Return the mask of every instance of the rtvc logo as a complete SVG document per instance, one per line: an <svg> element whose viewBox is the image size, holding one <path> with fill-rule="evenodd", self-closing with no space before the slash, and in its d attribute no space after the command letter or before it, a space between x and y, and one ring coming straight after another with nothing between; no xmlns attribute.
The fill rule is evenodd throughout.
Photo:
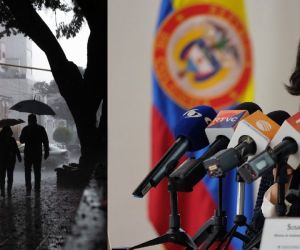
<svg viewBox="0 0 300 250"><path fill-rule="evenodd" d="M238 119L239 118L235 116L233 117L218 117L214 120L217 122L224 122L222 121L227 122L232 122L233 123L237 121Z"/></svg>

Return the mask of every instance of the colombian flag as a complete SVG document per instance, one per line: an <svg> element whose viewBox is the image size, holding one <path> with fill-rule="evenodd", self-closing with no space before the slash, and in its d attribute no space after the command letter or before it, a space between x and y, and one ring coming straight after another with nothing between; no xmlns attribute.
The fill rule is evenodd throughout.
<svg viewBox="0 0 300 250"><path fill-rule="evenodd" d="M217 110L226 109L240 102L253 101L253 89L252 74L253 64L250 39L247 29L246 16L243 0L162 0L153 49L153 94L152 117L152 167L158 162L174 141L173 131L179 118L187 109L199 105L208 105L213 107ZM195 186L192 193L179 193L179 209L181 216L181 227L192 237L204 223L213 216L218 203L218 179L206 177ZM169 227L170 204L166 179L150 191L149 200L149 217L159 235L165 234ZM233 225L233 220L236 213L236 200L237 192L236 173L234 169L228 174L223 182L223 208L226 212L228 219L228 231ZM245 212L249 224L252 214L252 186L246 185ZM242 249L242 242L234 238L231 244L230 249ZM172 244L165 244L168 249L183 249Z"/></svg>

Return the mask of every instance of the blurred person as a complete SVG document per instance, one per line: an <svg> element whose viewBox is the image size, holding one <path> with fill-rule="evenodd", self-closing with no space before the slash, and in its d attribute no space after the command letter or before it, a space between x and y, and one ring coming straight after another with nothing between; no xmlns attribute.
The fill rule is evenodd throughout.
<svg viewBox="0 0 300 250"><path fill-rule="evenodd" d="M32 187L31 182L31 169L33 165L33 167L35 180L34 184L34 188L36 192L40 192L41 177L41 173L42 153L44 147L44 159L47 159L49 155L49 143L47 134L45 128L37 123L36 115L30 114L28 117L28 125L23 128L21 132L20 139L20 143L25 143L24 154L25 176L26 194L30 195Z"/></svg>
<svg viewBox="0 0 300 250"><path fill-rule="evenodd" d="M277 201L277 183L274 183L274 180L276 172L274 168L273 171L269 171L266 175L262 177L260 185L259 192L257 199L257 203L256 206L257 208L262 206L263 212L264 217L271 217L276 216L274 207ZM289 85L285 86L288 92L292 95L299 96L300 94L300 42L299 42L297 51L296 64L295 68L289 79ZM291 204L286 201L287 209L287 214L290 216L300 216L300 209L292 209L296 206L300 208L300 204ZM294 172L292 168L288 167L287 166L288 182L285 186L285 190L287 191Z"/></svg>
<svg viewBox="0 0 300 250"><path fill-rule="evenodd" d="M9 126L6 126L1 130L0 135L0 179L1 197L4 198L5 196L5 179L7 174L7 196L11 196L12 187L13 183L13 175L16 161L16 157L17 157L19 162L21 162L21 155L17 145L16 141L13 136L13 132Z"/></svg>
<svg viewBox="0 0 300 250"><path fill-rule="evenodd" d="M268 171L265 175L262 176L259 188L253 215L251 224L252 228L257 232L255 233L248 231L247 233L250 238L256 237L258 233L262 232L264 224L265 218L276 217L277 215L275 208L277 201L278 197L277 193L278 185L275 181L276 175L276 169ZM290 95L300 96L300 43L299 41L297 52L296 63L295 68L289 79L289 84L284 86ZM300 200L293 203L291 203L285 200L286 210L286 215L290 217L300 217ZM290 183L295 172L295 171L287 165L287 174L288 180L285 186L285 195L288 192ZM299 164L297 171L300 171L299 168ZM255 247L259 247L259 243ZM297 174L297 178L299 178Z"/></svg>

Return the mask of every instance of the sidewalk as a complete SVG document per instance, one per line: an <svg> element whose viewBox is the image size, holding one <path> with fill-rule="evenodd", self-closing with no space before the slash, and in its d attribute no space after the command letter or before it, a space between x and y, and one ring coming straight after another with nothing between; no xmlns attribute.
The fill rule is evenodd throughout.
<svg viewBox="0 0 300 250"><path fill-rule="evenodd" d="M73 221L82 196L83 188L57 188L56 181L56 176L54 170L42 171L42 185L40 194L33 192L30 197L26 196L24 173L23 169L16 169L14 175L14 182L12 196L0 201L0 219L1 223L0 230L0 249L3 250L50 250L61 250L66 237L70 234Z"/></svg>
<svg viewBox="0 0 300 250"><path fill-rule="evenodd" d="M107 250L107 169L99 165L95 170L91 178L89 183L85 189L81 198L81 200L75 216L75 221L71 229L71 234L66 238L64 250Z"/></svg>

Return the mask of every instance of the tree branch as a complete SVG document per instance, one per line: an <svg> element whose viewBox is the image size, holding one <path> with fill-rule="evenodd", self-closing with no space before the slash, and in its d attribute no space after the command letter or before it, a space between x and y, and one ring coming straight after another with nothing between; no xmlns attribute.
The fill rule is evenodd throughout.
<svg viewBox="0 0 300 250"><path fill-rule="evenodd" d="M44 51L48 58L49 62L55 60L61 61L65 61L66 57L61 47L49 28L37 13L34 9L29 0L24 0L20 1L16 0L2 0L7 5L14 16L19 29L31 38L37 45L40 49ZM53 55L53 51L56 51L55 56Z"/></svg>

